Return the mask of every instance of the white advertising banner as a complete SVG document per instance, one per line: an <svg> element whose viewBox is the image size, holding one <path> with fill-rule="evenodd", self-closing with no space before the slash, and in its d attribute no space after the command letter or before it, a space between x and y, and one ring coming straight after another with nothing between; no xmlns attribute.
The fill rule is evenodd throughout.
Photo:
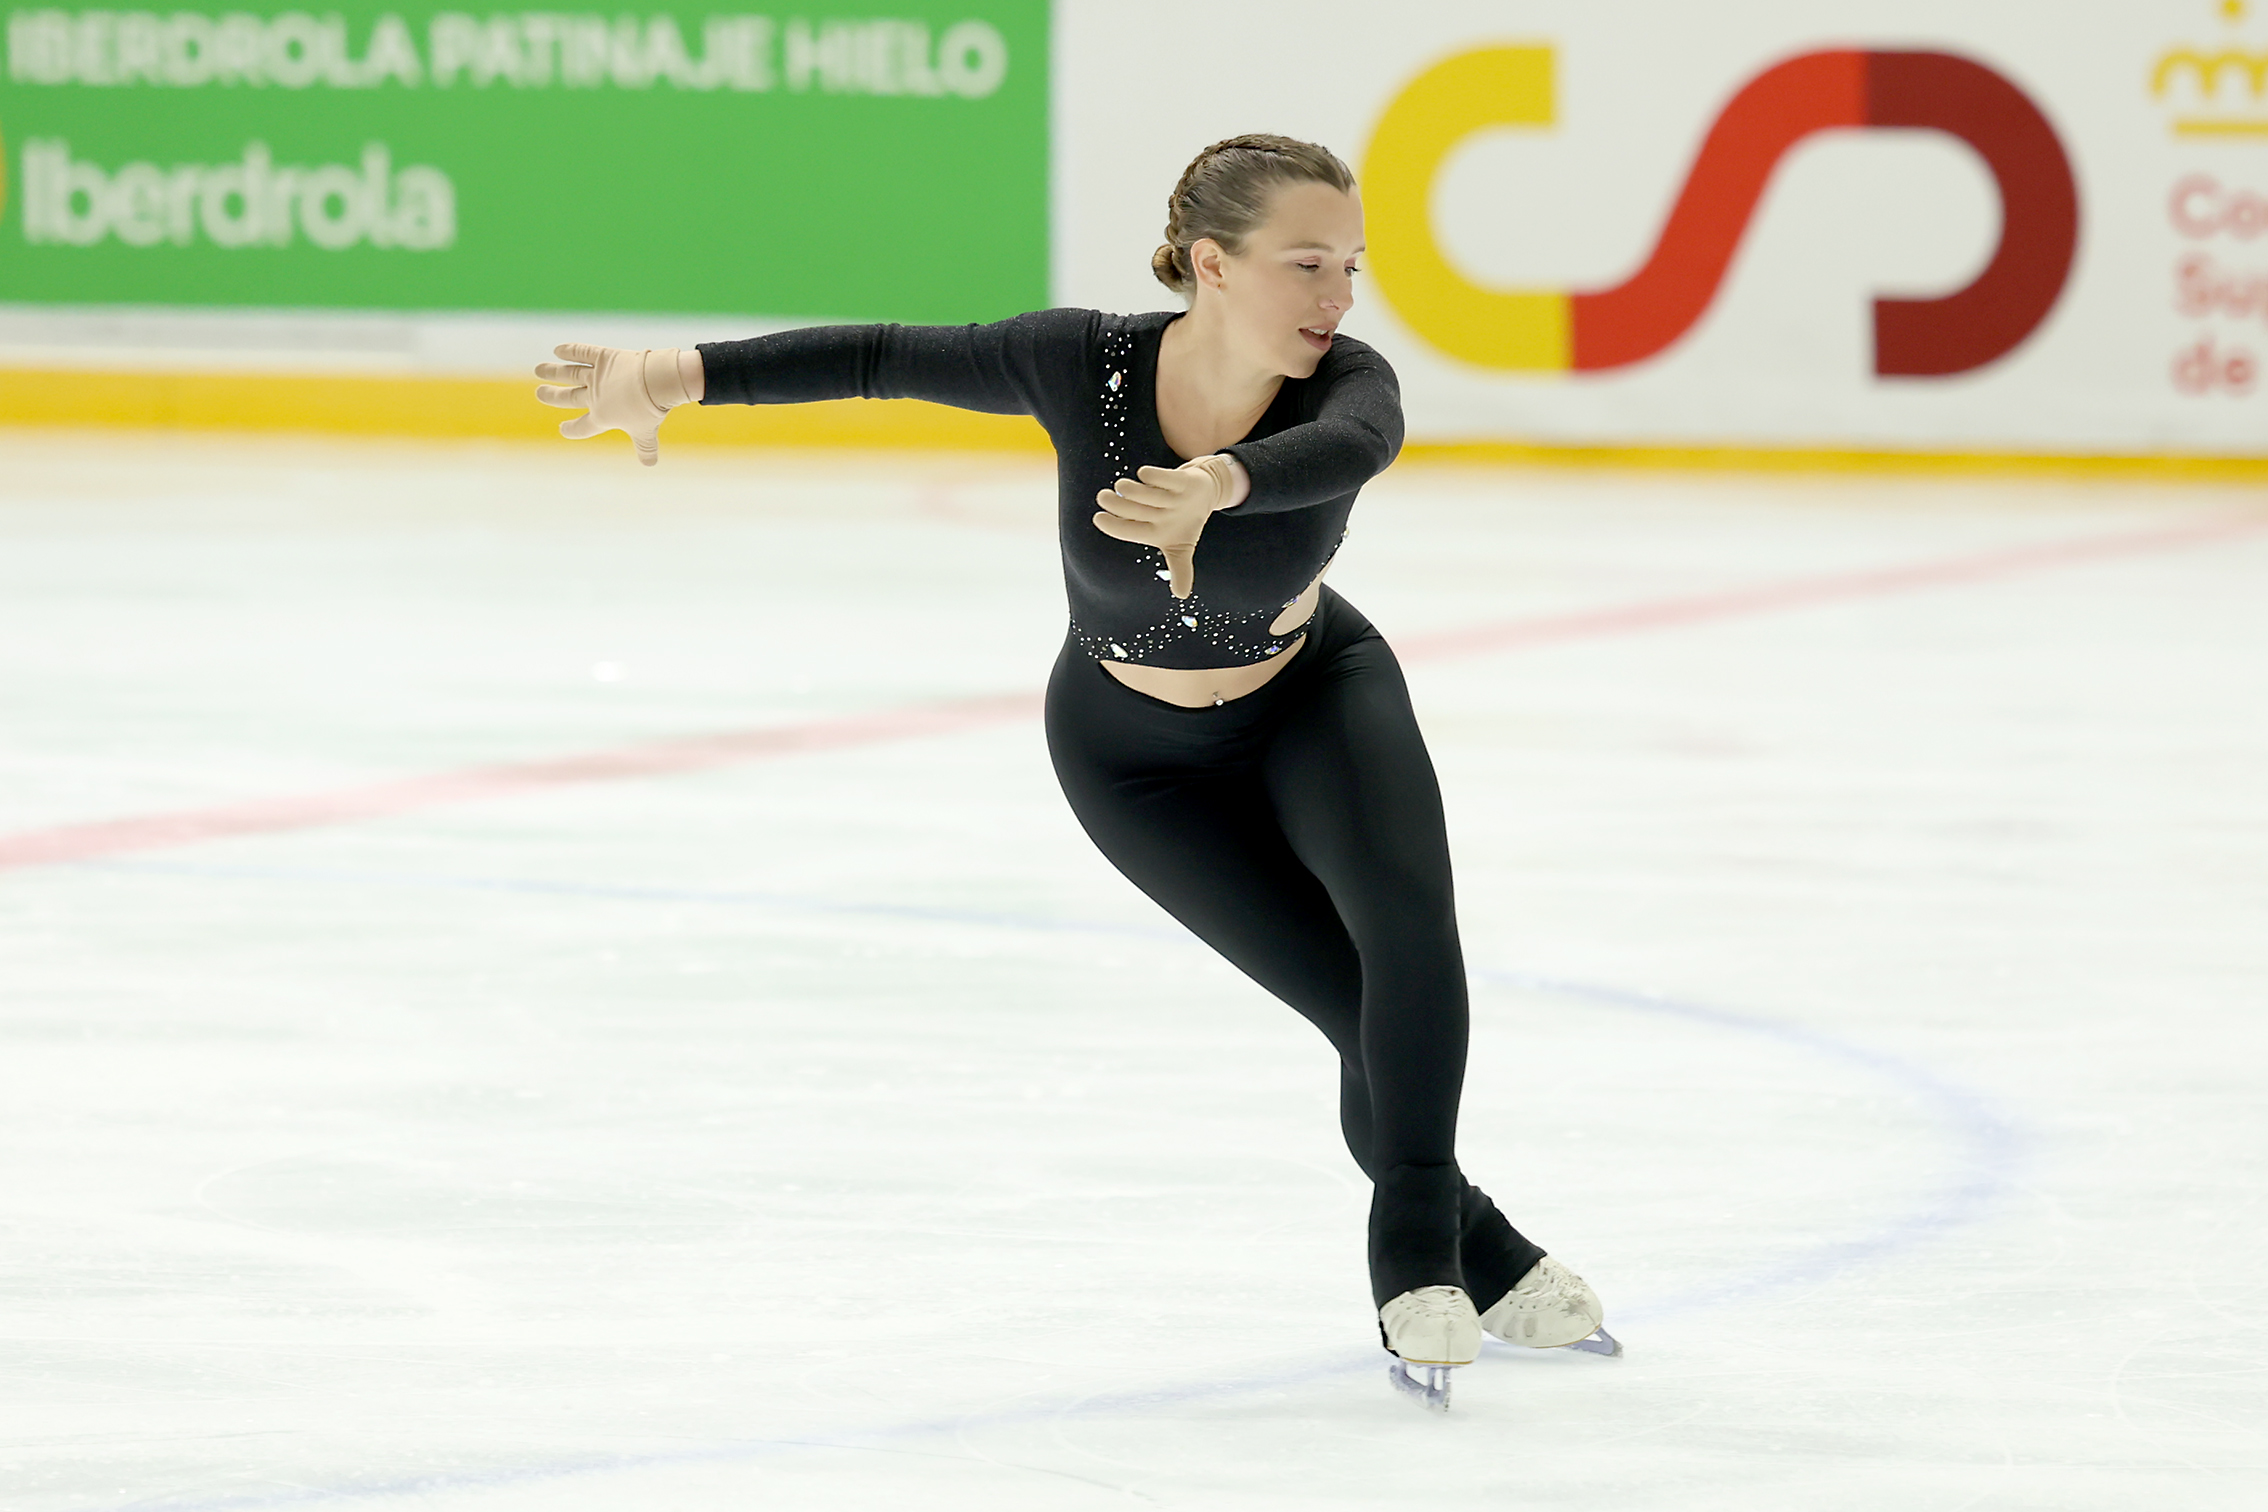
<svg viewBox="0 0 2268 1512"><path fill-rule="evenodd" d="M1386 351L1401 375L1414 440L2264 455L2268 442L2268 0L1746 0L1697 6L1672 0L1419 0L1399 5L1323 0L1300 8L1074 0L1057 9L1055 287L1059 301L1130 310L1174 304L1146 271L1168 189L1193 151L1215 138L1260 129L1322 140L1362 178L1371 254L1347 330Z"/></svg>

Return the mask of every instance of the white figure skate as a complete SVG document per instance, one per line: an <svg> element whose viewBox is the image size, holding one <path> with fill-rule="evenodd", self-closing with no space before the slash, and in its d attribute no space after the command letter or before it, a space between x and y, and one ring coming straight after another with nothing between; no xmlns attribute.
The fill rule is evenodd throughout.
<svg viewBox="0 0 2268 1512"><path fill-rule="evenodd" d="M1450 1404L1450 1370L1473 1362L1479 1354L1483 1327L1469 1296L1460 1288L1436 1285L1405 1292L1383 1304L1379 1312L1382 1337L1393 1357L1388 1368L1390 1384L1426 1408L1446 1412Z"/></svg>
<svg viewBox="0 0 2268 1512"><path fill-rule="evenodd" d="M1540 1259L1479 1321L1489 1334L1509 1344L1533 1348L1567 1348L1608 1356L1620 1355L1622 1346L1603 1328L1603 1304L1589 1285L1566 1266L1547 1255Z"/></svg>

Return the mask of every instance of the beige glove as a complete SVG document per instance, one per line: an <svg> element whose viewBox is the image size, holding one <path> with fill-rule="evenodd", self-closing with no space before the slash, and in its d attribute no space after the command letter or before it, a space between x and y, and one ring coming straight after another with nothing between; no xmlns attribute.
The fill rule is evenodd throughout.
<svg viewBox="0 0 2268 1512"><path fill-rule="evenodd" d="M540 363L534 373L546 382L535 390L539 402L556 407L587 409L586 413L559 424L561 433L571 439L585 439L616 428L630 435L640 464L650 467L658 463L658 428L670 408L699 400L705 390L705 374L698 351L671 349L628 350L565 342L555 348L555 355L564 361Z"/></svg>
<svg viewBox="0 0 2268 1512"><path fill-rule="evenodd" d="M1092 519L1096 528L1117 539L1153 546L1164 556L1170 575L1170 590L1176 599L1186 599L1194 590L1193 553L1209 514L1241 502L1249 491L1249 476L1233 457L1217 454L1193 460L1178 468L1140 467L1137 479L1119 479L1113 489L1101 491L1096 500L1103 511Z"/></svg>

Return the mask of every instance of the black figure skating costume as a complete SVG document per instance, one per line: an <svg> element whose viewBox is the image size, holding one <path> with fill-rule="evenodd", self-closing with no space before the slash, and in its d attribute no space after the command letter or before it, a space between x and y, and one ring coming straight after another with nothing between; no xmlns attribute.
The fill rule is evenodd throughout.
<svg viewBox="0 0 2268 1512"><path fill-rule="evenodd" d="M1100 849L1129 879L1245 973L1314 1022L1341 1056L1343 1132L1352 1155L1374 1184L1368 1255L1375 1302L1428 1285L1462 1286L1484 1312L1543 1256L1457 1170L1455 1136L1469 1015L1439 788L1394 655L1366 618L1327 587L1308 623L1273 634L1269 627L1318 575L1338 546L1358 489L1393 460L1403 437L1398 385L1388 364L1367 345L1339 336L1310 379L1289 379L1246 439L1226 448L1250 473L1250 497L1209 519L1197 548L1193 597L1173 599L1157 551L1095 530L1095 496L1142 465L1179 466L1156 423L1155 380L1161 334L1175 315L1119 316L1065 308L969 327L823 327L701 347L709 404L907 397L1039 419L1059 454L1059 526L1072 623L1049 685L1045 721L1053 763L1073 810ZM1285 654L1293 660L1257 691L1216 706L1184 709L1119 684L1099 659L1187 669L1242 665Z"/></svg>

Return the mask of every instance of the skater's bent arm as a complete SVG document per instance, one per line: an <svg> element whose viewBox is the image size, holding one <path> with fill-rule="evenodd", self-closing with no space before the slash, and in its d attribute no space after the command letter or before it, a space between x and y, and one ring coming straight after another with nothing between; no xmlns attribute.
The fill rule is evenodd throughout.
<svg viewBox="0 0 2268 1512"><path fill-rule="evenodd" d="M1317 376L1326 380L1312 418L1259 440L1234 443L1223 450L1249 474L1248 494L1233 510L1242 515L1302 509L1352 493L1392 463L1403 442L1403 423L1398 382L1386 360L1370 348L1348 342Z"/></svg>

